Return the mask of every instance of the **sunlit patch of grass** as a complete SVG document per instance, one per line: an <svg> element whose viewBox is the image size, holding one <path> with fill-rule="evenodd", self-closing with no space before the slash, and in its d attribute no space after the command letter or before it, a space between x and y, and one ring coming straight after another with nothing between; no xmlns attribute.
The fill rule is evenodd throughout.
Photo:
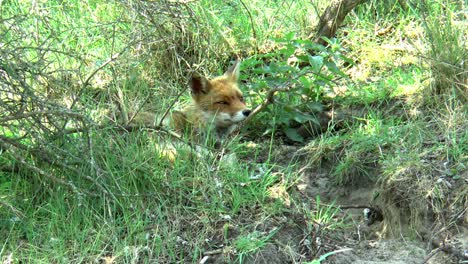
<svg viewBox="0 0 468 264"><path fill-rule="evenodd" d="M371 182L376 182L380 177L374 173L379 169L379 164L386 156L388 151L399 145L402 139L409 136L408 125L405 125L402 120L396 117L391 117L391 119L382 112L371 112L347 129L348 133L336 135L325 135L308 145L305 149L310 154L309 158L311 163L318 166L324 160L332 161L334 165L331 169L331 173L334 177L335 183L339 185L356 184L363 184Z"/></svg>
<svg viewBox="0 0 468 264"><path fill-rule="evenodd" d="M393 61L395 60L395 56L397 55L395 51L388 50L379 45L375 45L369 46L364 47L360 50L361 54L360 55L361 61L360 65L364 65L370 68L384 69L388 67L393 65Z"/></svg>
<svg viewBox="0 0 468 264"><path fill-rule="evenodd" d="M468 74L466 68L466 61L468 57L468 53L466 45L467 26L466 19L463 19L464 15L460 8L461 3L446 1L439 1L432 4L424 4L424 24L426 36L428 39L428 48L426 52L432 73L433 80L433 84L428 91L431 96L442 97L442 101L449 97L455 97L463 102L468 100L467 86Z"/></svg>
<svg viewBox="0 0 468 264"><path fill-rule="evenodd" d="M423 82L424 74L421 68L414 66L411 67L397 68L393 71L392 71L385 83L386 86L393 88L390 97L394 97L409 96L414 95L421 92L424 87Z"/></svg>
<svg viewBox="0 0 468 264"><path fill-rule="evenodd" d="M203 1L198 11L206 17L207 21L222 38L223 41L228 42L230 48L237 49L244 47L244 52L254 53L258 49L264 46L273 38L279 38L291 32L298 32L299 35L306 35L311 33L305 29L310 28L313 17L307 12L313 8L313 3L305 1L298 1L289 3L272 1L252 1L234 2L227 4L223 1Z"/></svg>
<svg viewBox="0 0 468 264"><path fill-rule="evenodd" d="M425 87L424 79L426 78L425 74L421 68L417 66L408 66L406 67L402 67L394 68L383 74L371 79L367 82L358 83L348 86L344 97L337 100L342 100L348 104L359 103L369 104L387 101L393 98L405 98L409 99L419 96Z"/></svg>

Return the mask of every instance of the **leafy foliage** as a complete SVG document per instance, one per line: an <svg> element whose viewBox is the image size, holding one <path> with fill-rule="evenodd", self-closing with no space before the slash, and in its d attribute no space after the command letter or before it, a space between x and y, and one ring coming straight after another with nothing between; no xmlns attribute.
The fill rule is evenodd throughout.
<svg viewBox="0 0 468 264"><path fill-rule="evenodd" d="M244 60L242 67L247 74L242 77L245 79L249 78L249 94L253 103L260 103L263 99L265 94L272 90L277 91L272 107L260 114L258 119L261 127L265 128L265 133L270 132L273 127L277 127L293 141L303 142L303 138L293 129L307 122L319 123L315 114L323 110L322 101L325 93L331 90L337 78L346 78L345 74L341 71L340 67L344 62L351 63L350 59L343 55L343 49L336 39L327 40L329 47L318 45L307 39L299 39L292 33L275 41L278 48L268 53L256 55Z"/></svg>

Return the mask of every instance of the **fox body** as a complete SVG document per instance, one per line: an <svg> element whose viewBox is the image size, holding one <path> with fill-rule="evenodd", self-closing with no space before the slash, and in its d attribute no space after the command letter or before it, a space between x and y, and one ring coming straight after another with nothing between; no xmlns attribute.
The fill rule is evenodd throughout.
<svg viewBox="0 0 468 264"><path fill-rule="evenodd" d="M190 84L192 99L191 103L181 111L174 111L170 119L171 126L178 132L185 131L189 129L197 134L202 134L208 131L214 132L218 138L228 135L234 131L238 123L244 120L252 112L246 106L242 93L238 87L239 69L239 62L237 62L222 75L210 80L197 74L193 75L190 80Z"/></svg>

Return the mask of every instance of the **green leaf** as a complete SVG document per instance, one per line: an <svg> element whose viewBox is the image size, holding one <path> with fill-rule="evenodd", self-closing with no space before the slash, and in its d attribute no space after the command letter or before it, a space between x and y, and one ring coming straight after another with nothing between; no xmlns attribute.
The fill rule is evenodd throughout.
<svg viewBox="0 0 468 264"><path fill-rule="evenodd" d="M319 102L312 102L308 104L307 105L307 109L309 109L309 111L314 112L322 112L323 110L323 104Z"/></svg>
<svg viewBox="0 0 468 264"><path fill-rule="evenodd" d="M299 76L299 81L302 85L302 86L306 88L310 88L312 85L312 80L309 78L305 76L301 76L300 78Z"/></svg>
<svg viewBox="0 0 468 264"><path fill-rule="evenodd" d="M330 61L330 62L325 63L326 66L330 71L343 77L347 77L346 74L343 73L334 62Z"/></svg>
<svg viewBox="0 0 468 264"><path fill-rule="evenodd" d="M278 51L286 57L290 57L291 56L295 53L296 49L292 46L287 46L283 48Z"/></svg>
<svg viewBox="0 0 468 264"><path fill-rule="evenodd" d="M303 123L307 121L317 121L315 116L308 114L297 112L296 112L293 118L296 122L301 123Z"/></svg>
<svg viewBox="0 0 468 264"><path fill-rule="evenodd" d="M323 65L323 57L321 56L309 56L309 63L312 67L314 71L315 72L319 72L321 68Z"/></svg>
<svg viewBox="0 0 468 264"><path fill-rule="evenodd" d="M291 41L295 38L295 32L293 31L285 35L282 39L282 40L286 42Z"/></svg>
<svg viewBox="0 0 468 264"><path fill-rule="evenodd" d="M296 129L292 128L285 128L284 131L287 137L292 140L296 142L304 142L304 138L298 133Z"/></svg>
<svg viewBox="0 0 468 264"><path fill-rule="evenodd" d="M309 62L309 58L308 57L310 56L304 55L296 55L296 59L297 58L299 62L307 62L307 63Z"/></svg>

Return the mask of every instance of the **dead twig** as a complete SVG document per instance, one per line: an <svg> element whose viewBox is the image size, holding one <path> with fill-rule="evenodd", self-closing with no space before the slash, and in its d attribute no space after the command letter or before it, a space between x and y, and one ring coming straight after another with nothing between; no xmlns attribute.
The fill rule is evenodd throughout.
<svg viewBox="0 0 468 264"><path fill-rule="evenodd" d="M268 91L265 98L262 103L254 108L254 109L249 116L245 119L244 123L248 123L254 116L265 109L266 107L274 102L274 96L276 92L288 91L289 89L285 87L278 87L280 88L275 88Z"/></svg>
<svg viewBox="0 0 468 264"><path fill-rule="evenodd" d="M146 105L150 98L150 96L147 96L143 101L143 102L132 115L127 121L127 112L124 107L122 98L121 101L119 102L119 106L121 113L123 120L124 118L124 123L127 124L131 123L143 109L144 106Z"/></svg>
<svg viewBox="0 0 468 264"><path fill-rule="evenodd" d="M19 210L14 207L14 206L9 203L5 201L0 200L0 207L4 206L5 207L9 208L17 217L23 218L25 217L24 213L23 213Z"/></svg>
<svg viewBox="0 0 468 264"><path fill-rule="evenodd" d="M76 194L81 196L84 192L85 193L92 196L99 196L96 194L92 193L82 190L80 191L73 183L54 176L42 170L35 166L30 164L20 155L19 155L17 151L9 151L9 152L16 160L17 161L27 169L47 178L57 183L66 187ZM4 141L3 138L0 138L0 147L4 149L10 149L11 145Z"/></svg>
<svg viewBox="0 0 468 264"><path fill-rule="evenodd" d="M377 209L371 206L365 205L347 205L345 206L338 206L338 208L343 209L364 209L366 208L375 210Z"/></svg>
<svg viewBox="0 0 468 264"><path fill-rule="evenodd" d="M63 135L78 133L82 133L86 132L90 129L100 130L104 129L111 128L118 131L130 132L144 130L148 130L152 132L159 132L169 136L188 145L188 146L192 148L199 147L205 149L209 151L215 151L215 149L186 139L179 134L169 129L164 126L154 125L118 125L120 124L113 125L106 124L102 125L88 127L83 127L70 129L63 131Z"/></svg>
<svg viewBox="0 0 468 264"><path fill-rule="evenodd" d="M41 115L52 115L50 114L56 115L60 114L61 115L65 115L76 118L83 119L87 119L84 115L63 109L61 110L50 110L36 111L28 112L24 113L24 112L8 116L0 119L0 123L6 123L6 122L15 120L24 119Z"/></svg>
<svg viewBox="0 0 468 264"><path fill-rule="evenodd" d="M76 104L79 100L86 89L85 88L89 85L92 78L101 70L109 64L114 61L127 50L127 46L121 51L113 55L108 59L100 66L93 71L86 79L83 83L79 93L76 95L71 104L69 108L72 111ZM65 129L69 121L69 119L65 119L62 129L63 130Z"/></svg>
<svg viewBox="0 0 468 264"><path fill-rule="evenodd" d="M448 244L441 240L437 239L432 239L431 242L432 246L436 247L436 250L442 251L453 256L456 256L458 259L463 260L467 260L467 257L463 251L458 249L453 245ZM428 261L432 256L430 255L429 255L430 256L426 257ZM436 251L434 254L437 253Z"/></svg>
<svg viewBox="0 0 468 264"><path fill-rule="evenodd" d="M257 34L255 28L255 23L254 23L252 15L250 11L244 2L245 1L240 0L240 2L245 9L249 17L252 30L253 39L256 41L257 39ZM255 47L258 53L258 46L256 43Z"/></svg>
<svg viewBox="0 0 468 264"><path fill-rule="evenodd" d="M219 249L212 250L206 251L205 250L204 255L214 255L221 254L223 253L223 249L221 248Z"/></svg>
<svg viewBox="0 0 468 264"><path fill-rule="evenodd" d="M422 263L423 264L427 263L428 261L440 251L441 251L441 250L440 246L439 248L437 248L430 253L424 260Z"/></svg>
<svg viewBox="0 0 468 264"><path fill-rule="evenodd" d="M9 150L9 148L6 144L20 150L28 152L37 158L46 162L51 165L71 171L77 175L83 174L77 169L63 162L61 157L60 157L53 152L46 151L43 149L33 149L29 148L18 142L2 136L0 136L0 140ZM116 197L109 192L94 178L86 174L84 177L98 187L105 195L110 195L115 201ZM32 169L42 175L54 180L55 177L48 175L37 170ZM27 163L23 158L23 162L20 162L24 165L28 165L36 168L36 167ZM67 182L57 178L59 180L63 183L67 184ZM70 182L69 183L73 186L73 190L77 188ZM91 166L95 167L94 164L91 163ZM15 157L16 153L12 151Z"/></svg>
<svg viewBox="0 0 468 264"><path fill-rule="evenodd" d="M305 75L312 73L313 72L304 72L302 73L297 75L294 79L287 81L275 88L270 89L267 93L263 102L255 107L250 114L243 122L243 124L245 124L249 122L255 115L262 111L268 106L273 103L274 103L274 95L278 92L286 92L290 91L294 89L294 87L291 87L292 83L296 80Z"/></svg>
<svg viewBox="0 0 468 264"><path fill-rule="evenodd" d="M188 85L186 85L186 87L180 91L171 103L162 116L158 124L161 128L163 125L163 123L166 117L172 108L179 99L186 91L188 89Z"/></svg>

